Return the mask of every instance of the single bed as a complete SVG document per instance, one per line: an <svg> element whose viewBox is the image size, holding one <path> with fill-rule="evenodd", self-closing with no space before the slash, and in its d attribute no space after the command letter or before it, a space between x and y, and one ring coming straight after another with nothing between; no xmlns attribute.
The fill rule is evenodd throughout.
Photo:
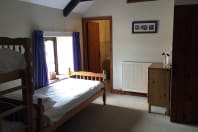
<svg viewBox="0 0 198 132"><path fill-rule="evenodd" d="M54 83L46 87L38 89L39 90L31 90L31 93L34 93L33 97L33 101L36 112L37 131L46 132L52 131L54 130L83 109L93 101L93 100L102 95L103 99L104 105L106 104L105 83L105 80L106 76L103 71L103 73L96 73L80 71L81 72L71 72L69 69L68 75L73 77L71 78L65 79L56 83ZM21 102L22 98L19 91L18 92L14 92L9 94L5 96L3 96L12 101ZM32 61L29 61L27 66L30 66L29 70L30 72L32 68L31 65ZM29 81L30 82L32 87L32 75Z"/></svg>
<svg viewBox="0 0 198 132"><path fill-rule="evenodd" d="M95 99L100 96L103 95L103 101L105 106L106 102L105 87L104 81L105 83L105 74L86 72L73 72L69 71L69 75L77 78L69 78L53 84L49 86L51 88L47 88L47 92L46 91L41 88L39 93L45 93L46 98L50 97L48 95L52 93L52 98L50 98L51 102L50 100L49 106L54 106L52 107L47 107L45 97L43 101L40 97L40 99L38 99L37 108L38 114L40 118L39 121L39 130L43 132L47 132L52 131L54 130L83 109L88 105ZM46 115L50 115L50 121L46 119ZM58 96L53 96L57 94L58 94L60 98L55 98ZM55 90L50 90L52 89L57 89ZM50 93L46 95L46 93L47 93ZM93 80L88 80L91 79Z"/></svg>
<svg viewBox="0 0 198 132"><path fill-rule="evenodd" d="M27 67L26 62L30 60L29 58L30 54L29 52L31 47L27 47L31 44L31 39L27 38L9 39L11 38L0 37L0 64L1 62L0 69L0 122L0 130L1 132L5 132L12 131L10 132L23 131L27 130L25 131L31 132L32 130L32 121L31 123L32 117L31 111L32 107L32 90L30 86L29 88L30 80L28 77L31 74L29 69ZM21 98L22 96L22 101L19 103L11 102L3 98L3 95L16 91L21 89L22 91L20 94ZM15 81L19 82L18 85L8 85ZM24 113L22 114L22 118L18 116L19 113ZM15 62L11 61L13 60L17 60Z"/></svg>

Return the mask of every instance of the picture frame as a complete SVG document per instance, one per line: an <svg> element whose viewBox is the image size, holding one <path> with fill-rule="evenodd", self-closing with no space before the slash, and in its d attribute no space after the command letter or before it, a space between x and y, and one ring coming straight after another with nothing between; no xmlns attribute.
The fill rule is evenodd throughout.
<svg viewBox="0 0 198 132"><path fill-rule="evenodd" d="M158 21L157 20L154 20L150 21L133 21L132 24L132 33L157 33L158 27Z"/></svg>

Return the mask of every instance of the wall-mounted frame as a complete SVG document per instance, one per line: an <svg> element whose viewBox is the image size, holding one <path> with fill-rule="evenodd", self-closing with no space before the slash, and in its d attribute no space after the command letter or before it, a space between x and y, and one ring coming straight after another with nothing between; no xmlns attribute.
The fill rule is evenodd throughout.
<svg viewBox="0 0 198 132"><path fill-rule="evenodd" d="M132 33L157 33L158 27L158 21L157 20L154 20L150 21L133 21L132 24Z"/></svg>

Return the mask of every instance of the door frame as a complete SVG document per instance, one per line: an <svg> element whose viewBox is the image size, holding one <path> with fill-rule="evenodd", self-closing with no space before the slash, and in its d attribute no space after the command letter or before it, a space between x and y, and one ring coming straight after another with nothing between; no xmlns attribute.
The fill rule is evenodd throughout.
<svg viewBox="0 0 198 132"><path fill-rule="evenodd" d="M88 53L87 55L88 48L86 47L88 47L87 43L88 45L87 38L87 34L86 23L90 21L101 20L109 20L110 24L110 91L112 91L113 74L113 65L112 50L112 16L101 16L99 17L86 17L82 18L82 31L83 35L82 33L83 37L83 62L84 70L87 70L88 68L87 57L88 59Z"/></svg>

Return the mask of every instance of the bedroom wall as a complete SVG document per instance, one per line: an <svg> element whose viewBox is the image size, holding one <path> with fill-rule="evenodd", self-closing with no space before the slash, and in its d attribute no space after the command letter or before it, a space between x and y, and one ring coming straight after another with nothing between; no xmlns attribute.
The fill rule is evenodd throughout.
<svg viewBox="0 0 198 132"><path fill-rule="evenodd" d="M67 17L63 17L62 12L61 10L35 5L30 4L13 0L0 0L0 37L31 37L32 35L32 31L36 29L46 31L61 31L72 32L74 31L81 32L82 29L81 18L80 16L76 14L72 14ZM2 85L3 84L0 84L0 88L7 86L8 87L20 84L19 82L15 81L8 85L7 83ZM81 39L81 43L82 45L82 41Z"/></svg>
<svg viewBox="0 0 198 132"><path fill-rule="evenodd" d="M127 4L125 0L96 0L88 11L84 15L83 17L104 16L112 16L112 28L113 34L112 38L113 56L113 89L122 89L121 66L122 61L129 61L150 62L162 62L163 59L161 54L163 51L167 51L171 52L172 48L173 21L174 5L174 0L161 0L146 2L133 3ZM159 20L159 28L158 33L154 34L132 34L131 27L131 23L136 20Z"/></svg>
<svg viewBox="0 0 198 132"><path fill-rule="evenodd" d="M81 37L80 38L80 42L82 48L82 27L81 16L80 16L76 14L72 13L67 17L63 17L63 15L62 10L55 9L37 5L22 2L14 0L0 0L0 36L3 37L31 37L32 35L32 31L37 29L38 30L49 31L74 32L72 31L80 32ZM81 52L83 52L82 49Z"/></svg>
<svg viewBox="0 0 198 132"><path fill-rule="evenodd" d="M63 17L63 15L62 10L55 9L36 5L26 3L14 0L0 0L0 29L0 36L21 37L30 37L32 33L33 30L37 29L41 30L60 31L76 31L81 32L81 17L75 14L70 15L67 17Z"/></svg>

